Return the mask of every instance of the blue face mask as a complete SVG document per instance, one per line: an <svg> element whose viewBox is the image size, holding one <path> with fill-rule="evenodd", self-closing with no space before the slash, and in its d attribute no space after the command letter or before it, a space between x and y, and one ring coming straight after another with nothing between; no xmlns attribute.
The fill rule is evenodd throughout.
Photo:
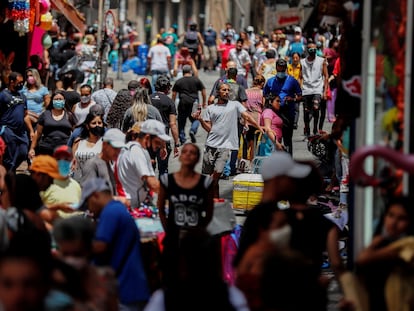
<svg viewBox="0 0 414 311"><path fill-rule="evenodd" d="M63 160L58 160L58 164L59 174L64 177L65 177L69 176L71 169L70 170L71 165L71 161Z"/></svg>
<svg viewBox="0 0 414 311"><path fill-rule="evenodd" d="M53 108L58 109L63 109L65 104L65 101L63 100L54 100L52 101L53 105Z"/></svg>
<svg viewBox="0 0 414 311"><path fill-rule="evenodd" d="M275 75L279 78L282 79L286 78L287 75L286 72L279 72Z"/></svg>

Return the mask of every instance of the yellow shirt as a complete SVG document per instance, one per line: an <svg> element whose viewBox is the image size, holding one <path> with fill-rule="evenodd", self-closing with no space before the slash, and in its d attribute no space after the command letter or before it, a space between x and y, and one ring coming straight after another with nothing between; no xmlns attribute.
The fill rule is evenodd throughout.
<svg viewBox="0 0 414 311"><path fill-rule="evenodd" d="M287 71L288 74L292 76L299 82L301 82L300 79L301 65L300 63L295 67L294 68L292 64L288 64Z"/></svg>
<svg viewBox="0 0 414 311"><path fill-rule="evenodd" d="M78 182L71 178L66 178L68 179L62 180L53 179L55 180L45 191L40 193L43 203L47 205L61 203L73 204L77 204L80 202L81 194L81 188Z"/></svg>

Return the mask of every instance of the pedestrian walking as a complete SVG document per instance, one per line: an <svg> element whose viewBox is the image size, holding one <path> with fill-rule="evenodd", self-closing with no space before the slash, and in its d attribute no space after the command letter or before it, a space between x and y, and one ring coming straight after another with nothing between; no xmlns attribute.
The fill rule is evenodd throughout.
<svg viewBox="0 0 414 311"><path fill-rule="evenodd" d="M178 130L181 145L186 142L186 135L184 131L187 119L189 119L191 123L191 128L189 133L192 143L196 142L195 136L199 126L199 121L193 118L192 114L195 104L197 108L204 108L207 106L206 97L206 90L202 81L196 77L193 76L191 67L188 65L183 66L183 76L181 79L177 80L173 87L172 97L172 101L175 102L178 93L179 100L178 109ZM199 102L199 94L201 92L202 102Z"/></svg>
<svg viewBox="0 0 414 311"><path fill-rule="evenodd" d="M276 65L277 75L268 80L263 90L263 94L265 97L269 95L278 95L281 101L280 116L283 120L283 125L282 132L284 145L289 153L293 155L293 148L292 141L294 125L296 103L300 100L302 93L301 87L296 79L286 73L287 69L287 62L283 59L278 59Z"/></svg>
<svg viewBox="0 0 414 311"><path fill-rule="evenodd" d="M313 118L313 134L314 134L323 129L323 125L326 109L326 101L328 93L328 74L326 60L323 58L316 55L316 44L310 42L307 47L308 56L300 61L302 70L302 91L304 102L303 109L305 126L304 131L304 136L310 136L311 131L310 127L311 115ZM322 100L324 100L325 106L321 107ZM324 112L322 115L322 108Z"/></svg>
<svg viewBox="0 0 414 311"><path fill-rule="evenodd" d="M223 171L225 165L229 157L229 153L234 150L238 150L239 146L239 138L237 125L241 117L258 128L260 128L259 124L247 112L246 108L238 101L229 100L229 96L231 88L229 84L224 82L219 84L218 89L218 98L215 103L207 107L202 117L201 113L196 116L200 122L202 126L208 133L203 159L202 173L211 175L213 179L214 191L214 197L219 198L219 179Z"/></svg>

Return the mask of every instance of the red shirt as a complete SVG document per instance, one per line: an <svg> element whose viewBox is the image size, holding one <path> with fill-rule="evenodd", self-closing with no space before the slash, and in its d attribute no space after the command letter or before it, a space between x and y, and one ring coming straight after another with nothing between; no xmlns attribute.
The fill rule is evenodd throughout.
<svg viewBox="0 0 414 311"><path fill-rule="evenodd" d="M235 48L235 44L231 43L230 44L226 42L227 43L221 43L219 46L219 50L224 50L221 52L221 56L222 60L221 63L221 67L222 69L226 69L226 66L227 64L230 51L233 48Z"/></svg>

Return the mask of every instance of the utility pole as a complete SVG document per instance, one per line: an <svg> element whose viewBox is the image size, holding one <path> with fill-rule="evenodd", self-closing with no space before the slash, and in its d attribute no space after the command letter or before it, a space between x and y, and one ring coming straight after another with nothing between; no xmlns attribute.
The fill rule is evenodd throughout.
<svg viewBox="0 0 414 311"><path fill-rule="evenodd" d="M122 65L123 61L122 52L122 45L124 25L125 23L126 0L120 0L119 11L119 24L118 39L119 43L118 58L118 66L117 79L122 80Z"/></svg>

